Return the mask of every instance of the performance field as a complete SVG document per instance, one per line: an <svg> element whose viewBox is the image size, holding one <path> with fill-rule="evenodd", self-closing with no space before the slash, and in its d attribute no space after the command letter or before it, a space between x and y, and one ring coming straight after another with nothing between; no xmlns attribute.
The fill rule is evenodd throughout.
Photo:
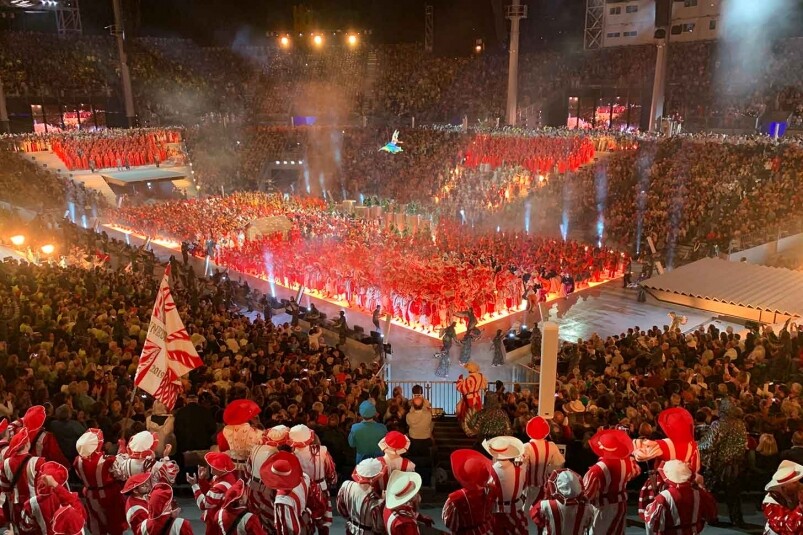
<svg viewBox="0 0 803 535"><path fill-rule="evenodd" d="M0 0L0 505L0 532L15 535L730 535L803 535L803 4L796 0L640 0L534 1L442 0L417 4L326 0L289 6L287 2Z"/></svg>

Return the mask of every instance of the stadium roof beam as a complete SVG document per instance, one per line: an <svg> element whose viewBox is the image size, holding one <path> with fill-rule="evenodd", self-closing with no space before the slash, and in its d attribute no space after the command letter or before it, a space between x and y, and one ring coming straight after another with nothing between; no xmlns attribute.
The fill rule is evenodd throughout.
<svg viewBox="0 0 803 535"><path fill-rule="evenodd" d="M586 3L585 29L584 34L584 49L589 50L598 49L602 47L602 41L604 25L605 7L605 0L587 0Z"/></svg>
<svg viewBox="0 0 803 535"><path fill-rule="evenodd" d="M79 0L0 0L0 6L14 10L21 10L26 13L40 14L50 12L55 14L57 33L60 35L80 35L82 32L82 26L79 3Z"/></svg>

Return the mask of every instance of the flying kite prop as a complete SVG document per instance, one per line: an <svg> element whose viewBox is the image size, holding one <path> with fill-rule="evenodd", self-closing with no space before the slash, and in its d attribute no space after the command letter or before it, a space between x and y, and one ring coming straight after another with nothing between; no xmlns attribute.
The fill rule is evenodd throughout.
<svg viewBox="0 0 803 535"><path fill-rule="evenodd" d="M399 153L404 150L399 146L402 142L398 140L399 132L398 130L395 130L390 141L378 150L387 152L391 154L395 154Z"/></svg>

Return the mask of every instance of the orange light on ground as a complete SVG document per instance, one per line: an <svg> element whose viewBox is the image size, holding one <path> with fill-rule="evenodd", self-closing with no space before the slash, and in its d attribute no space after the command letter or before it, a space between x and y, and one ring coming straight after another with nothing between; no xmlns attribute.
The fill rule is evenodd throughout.
<svg viewBox="0 0 803 535"><path fill-rule="evenodd" d="M16 246L20 246L24 244L26 238L22 235L15 235L10 238L11 243Z"/></svg>
<svg viewBox="0 0 803 535"><path fill-rule="evenodd" d="M313 42L315 46L319 47L323 45L323 37L320 35L315 35L313 38Z"/></svg>
<svg viewBox="0 0 803 535"><path fill-rule="evenodd" d="M284 48L288 48L290 45L290 41L289 37L285 36L282 36L280 39L280 45Z"/></svg>
<svg viewBox="0 0 803 535"><path fill-rule="evenodd" d="M358 41L357 35L351 34L347 36L347 40L348 44L353 47L357 45Z"/></svg>

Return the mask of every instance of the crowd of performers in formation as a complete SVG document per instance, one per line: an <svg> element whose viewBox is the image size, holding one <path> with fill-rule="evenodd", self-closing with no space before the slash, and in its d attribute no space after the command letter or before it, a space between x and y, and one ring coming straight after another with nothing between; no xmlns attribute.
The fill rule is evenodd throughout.
<svg viewBox="0 0 803 535"><path fill-rule="evenodd" d="M321 297L347 302L349 306L372 312L378 304L398 321L432 331L447 327L458 313L470 309L479 320L512 310L519 310L525 299L532 304L572 292L578 284L601 281L618 275L630 260L623 253L584 245L574 241L503 233L479 235L460 225L444 221L433 230L428 227L409 233L379 226L375 220L359 220L328 211L323 204L256 193L245 193L216 198L121 209L120 222L136 231L186 242L207 244L197 233L199 228L208 236L223 236L212 248L202 244L193 249L193 255L211 254L216 263L236 271L266 278L287 287L305 287ZM286 216L294 225L291 231L246 239L248 220L270 216Z"/></svg>
<svg viewBox="0 0 803 535"><path fill-rule="evenodd" d="M548 439L550 425L538 415L526 425L527 444L512 436L498 436L482 441L487 456L477 451L461 449L451 452L452 473L462 488L448 495L441 515L448 532L455 534L526 535L530 519L546 535L614 535L624 533L628 482L640 474L637 462L652 461L655 470L640 492L639 511L650 533L661 535L695 535L717 517L716 502L700 476L700 455L694 437L692 415L682 408L668 408L659 415L659 424L667 438L658 440L633 439L619 429L600 429L588 443L599 459L583 476L563 467L564 459L558 447ZM350 481L344 482L336 494L337 474L331 455L306 425L259 430L251 425L261 409L249 400L235 400L225 409L225 426L218 436L219 451L208 452L196 474L187 476L208 535L328 534L332 523L332 497L338 513L345 518L347 535L412 535L434 522L419 511L422 480L406 457L411 439L397 431L389 431L377 444L380 457L361 456ZM80 495L68 489L68 468L52 434L43 430L45 408L35 405L17 422L4 421L1 482L4 522L25 535L122 534L127 528L140 535L186 535L194 532L190 523L179 516L172 489L179 471L174 461L156 456L157 440L151 432L135 433L116 455L106 455L103 432L92 428L79 438L73 469L84 484ZM803 527L803 506L798 505L803 466L784 460L768 485L762 508L767 518L765 533L775 535L797 534ZM364 423L370 424L377 413L369 400L359 407Z"/></svg>

